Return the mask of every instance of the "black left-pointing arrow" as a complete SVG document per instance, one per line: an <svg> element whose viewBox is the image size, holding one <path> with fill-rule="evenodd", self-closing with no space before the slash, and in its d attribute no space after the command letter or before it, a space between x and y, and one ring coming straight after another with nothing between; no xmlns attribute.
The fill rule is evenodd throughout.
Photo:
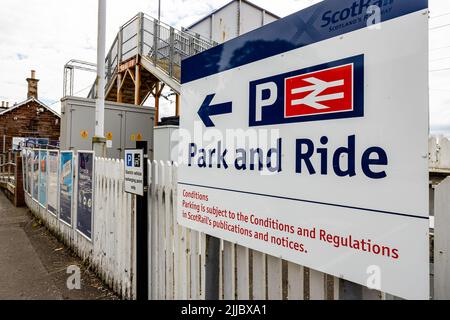
<svg viewBox="0 0 450 320"><path fill-rule="evenodd" d="M199 109L198 114L200 118L203 122L206 127L213 127L215 126L210 117L211 116L232 113L232 102L221 103L217 104L211 104L212 101L216 94L209 94L205 99Z"/></svg>

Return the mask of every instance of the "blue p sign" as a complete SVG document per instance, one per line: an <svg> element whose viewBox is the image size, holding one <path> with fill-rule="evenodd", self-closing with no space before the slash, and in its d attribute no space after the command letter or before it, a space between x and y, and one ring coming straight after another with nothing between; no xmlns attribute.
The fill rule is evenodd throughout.
<svg viewBox="0 0 450 320"><path fill-rule="evenodd" d="M127 160L127 165L128 167L132 167L133 165L133 159L132 154L127 154L127 157L126 162Z"/></svg>

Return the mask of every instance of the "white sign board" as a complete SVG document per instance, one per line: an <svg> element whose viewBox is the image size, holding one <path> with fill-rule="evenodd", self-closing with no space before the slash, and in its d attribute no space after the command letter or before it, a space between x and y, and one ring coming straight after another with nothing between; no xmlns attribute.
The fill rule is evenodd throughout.
<svg viewBox="0 0 450 320"><path fill-rule="evenodd" d="M178 222L185 226L307 267L398 296L411 299L429 299L428 118L428 4L426 0L364 1L325 1L183 61L182 70L182 102L180 134L181 155L179 172Z"/></svg>
<svg viewBox="0 0 450 320"><path fill-rule="evenodd" d="M25 145L26 138L20 137L13 137L12 142L12 148L14 151L18 151L23 150L21 149L26 146Z"/></svg>
<svg viewBox="0 0 450 320"><path fill-rule="evenodd" d="M133 150L125 150L125 190L126 192L142 196L144 195L144 160L145 162L143 151L142 149L137 149Z"/></svg>

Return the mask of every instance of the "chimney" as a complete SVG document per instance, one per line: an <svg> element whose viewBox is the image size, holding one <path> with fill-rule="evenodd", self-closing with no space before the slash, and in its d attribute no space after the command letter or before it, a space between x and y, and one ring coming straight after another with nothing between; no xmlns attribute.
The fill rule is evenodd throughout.
<svg viewBox="0 0 450 320"><path fill-rule="evenodd" d="M35 70L31 70L31 77L26 79L28 83L28 89L27 98L33 97L36 99L38 99L38 82L39 80L35 78Z"/></svg>
<svg viewBox="0 0 450 320"><path fill-rule="evenodd" d="M8 109L9 107L9 103L7 100L6 103L5 108Z"/></svg>
<svg viewBox="0 0 450 320"><path fill-rule="evenodd" d="M5 105L5 101L2 101L1 108L3 109Z"/></svg>

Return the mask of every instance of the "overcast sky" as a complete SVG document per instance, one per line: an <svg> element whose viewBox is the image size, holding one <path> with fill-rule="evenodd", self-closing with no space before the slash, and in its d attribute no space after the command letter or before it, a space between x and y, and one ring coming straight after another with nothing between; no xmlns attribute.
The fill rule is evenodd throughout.
<svg viewBox="0 0 450 320"><path fill-rule="evenodd" d="M0 99L11 103L23 101L26 97L27 85L25 81L31 69L36 69L39 80L39 98L58 112L60 108L59 100L62 96L63 88L63 65L71 59L75 59L96 62L97 0L1 0L0 20ZM430 24L430 123L432 133L443 133L450 136L450 1L430 0L431 19ZM230 0L162 0L162 21L179 28L191 24ZM120 26L140 11L156 17L158 0L107 0L108 7L107 18L107 46L108 50ZM315 0L252 0L252 2L280 16L285 16L319 1ZM88 89L82 90L91 84L91 76L81 75L76 80L74 91L86 96ZM167 103L162 113L169 116L172 111L173 106Z"/></svg>

